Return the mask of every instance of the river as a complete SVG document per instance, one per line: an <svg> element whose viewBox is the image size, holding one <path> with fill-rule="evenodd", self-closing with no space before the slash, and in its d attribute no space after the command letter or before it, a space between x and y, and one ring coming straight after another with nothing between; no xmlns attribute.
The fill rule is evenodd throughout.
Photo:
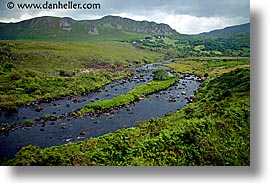
<svg viewBox="0 0 275 183"><path fill-rule="evenodd" d="M201 82L200 78L193 75L181 75L179 82L167 89L148 96L141 100L132 104L104 113L86 116L70 117L68 113L81 108L86 104L95 101L110 99L119 95L127 93L135 87L151 81L153 76L152 71L161 68L169 70L169 68L161 65L161 63L169 62L173 60L169 60L159 63L149 64L136 69L136 73L131 77L112 82L97 91L84 95L71 96L46 103L42 103L29 106L21 107L16 114L10 115L2 114L0 118L0 124L5 122L11 124L15 122L22 122L27 119L35 120L35 118L53 114L62 117L57 120L47 121L27 127L19 128L10 131L8 136L0 135L0 159L4 157L8 158L12 158L22 147L30 144L39 146L43 148L60 145L71 142L80 141L87 138L96 137L124 128L134 127L137 122L147 120L158 117L163 117L168 113L172 113L176 112L187 104L189 99L199 87ZM37 112L36 110L38 107L44 110Z"/></svg>

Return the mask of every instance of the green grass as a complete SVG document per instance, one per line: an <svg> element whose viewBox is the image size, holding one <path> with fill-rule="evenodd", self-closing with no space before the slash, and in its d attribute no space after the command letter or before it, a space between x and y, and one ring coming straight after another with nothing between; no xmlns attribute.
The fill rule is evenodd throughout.
<svg viewBox="0 0 275 183"><path fill-rule="evenodd" d="M167 88L174 84L178 81L178 78L172 77L173 78L168 78L165 80L152 81L148 83L139 86L133 89L129 92L126 94L113 98L109 100L105 100L88 104L85 105L84 108L79 111L78 114L81 115L85 113L91 113L97 111L101 111L105 109L108 109L121 106L132 103L133 102L145 97L145 96Z"/></svg>
<svg viewBox="0 0 275 183"><path fill-rule="evenodd" d="M201 88L196 94L194 102L188 105L177 113L165 117L138 123L135 128L123 129L117 131L97 138L92 138L81 142L73 143L42 149L36 146L30 145L22 148L16 155L14 159L1 163L4 165L68 165L74 166L78 165L119 166L133 165L144 166L203 166L207 165L226 166L246 166L250 165L250 74L249 69L237 69L228 73L222 74L212 80L207 80Z"/></svg>
<svg viewBox="0 0 275 183"><path fill-rule="evenodd" d="M16 109L19 105L25 104L32 101L43 99L52 99L73 94L79 94L92 91L101 87L109 83L111 79L111 75L102 74L98 73L92 75L86 74L82 74L77 76L71 77L63 77L59 76L51 77L39 77L38 75L32 76L28 76L24 73L16 71L12 71L9 75L0 76L1 80L0 93L0 107L3 109L12 110ZM13 74L18 76L18 78L14 78ZM125 74L121 74L120 76L125 76ZM112 79L117 79L114 76Z"/></svg>
<svg viewBox="0 0 275 183"><path fill-rule="evenodd" d="M205 48L205 46L203 45L197 45L199 46L195 46L194 49L194 50L199 51Z"/></svg>
<svg viewBox="0 0 275 183"><path fill-rule="evenodd" d="M193 73L201 77L205 75L205 74L209 75L213 77L217 76L223 73L225 73L238 68L246 68L250 67L250 63L249 58L243 57L199 57L197 58L192 58L180 59L174 62L166 64L165 65L172 68L173 69L177 72L186 73Z"/></svg>
<svg viewBox="0 0 275 183"><path fill-rule="evenodd" d="M138 62L141 64L145 62L150 63L163 59L163 55L159 54L145 50L140 50L133 47L130 44L118 42L101 42L91 43L69 42L61 42L17 41L0 41L0 47L9 47L12 60L18 70L26 68L32 69L44 75L52 75L56 74L59 70L63 69L64 70L73 71L81 69L85 69L85 64L93 63L98 62L113 63L118 62L123 64L128 65Z"/></svg>
<svg viewBox="0 0 275 183"><path fill-rule="evenodd" d="M171 39L167 37L165 37L164 39L163 37L163 42L168 45L174 45L177 41L178 40Z"/></svg>

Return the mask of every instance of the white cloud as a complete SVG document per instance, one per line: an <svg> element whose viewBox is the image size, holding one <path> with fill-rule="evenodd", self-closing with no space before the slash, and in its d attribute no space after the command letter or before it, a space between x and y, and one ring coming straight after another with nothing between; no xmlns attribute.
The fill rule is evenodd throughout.
<svg viewBox="0 0 275 183"><path fill-rule="evenodd" d="M167 15L163 17L163 22L168 24L179 32L185 34L197 34L203 32L208 32L212 30L219 29L221 29L225 27L243 23L245 23L248 21L245 19L239 18L231 19L233 18L219 17L199 17L188 15Z"/></svg>
<svg viewBox="0 0 275 183"><path fill-rule="evenodd" d="M151 16L145 15L147 14L141 15L132 14L126 13L112 14L112 15L130 18L131 19L141 21L143 20L152 21L159 23L164 23L169 25L174 29L183 34L196 34L204 32L208 32L217 29L221 29L230 26L239 24L246 23L248 22L246 18L240 18L242 17L237 18L215 17L199 17L188 15L180 15L168 14L164 12L159 12L153 11Z"/></svg>

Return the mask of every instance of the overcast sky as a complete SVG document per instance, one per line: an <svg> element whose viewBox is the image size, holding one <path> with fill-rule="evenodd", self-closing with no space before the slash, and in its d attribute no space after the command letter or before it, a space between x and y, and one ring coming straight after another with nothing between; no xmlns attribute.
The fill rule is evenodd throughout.
<svg viewBox="0 0 275 183"><path fill-rule="evenodd" d="M16 22L39 16L47 16L70 17L77 20L81 20L86 19L86 20L97 19L107 15L116 15L129 18L136 20L145 20L169 24L174 29L183 34L193 34L210 31L216 29L220 29L229 26L246 23L250 21L250 9L249 0L59 0L60 2L64 2L72 1L75 3L100 3L101 7L100 10L26 10L19 10L16 6L12 9L7 9L7 2L22 3L45 3L46 0L0 0L0 22ZM58 0L47 0L50 3L56 3Z"/></svg>

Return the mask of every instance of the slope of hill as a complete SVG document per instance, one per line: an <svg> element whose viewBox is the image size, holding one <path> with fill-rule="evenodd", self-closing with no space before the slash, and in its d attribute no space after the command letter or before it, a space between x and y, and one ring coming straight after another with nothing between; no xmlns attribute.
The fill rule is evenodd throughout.
<svg viewBox="0 0 275 183"><path fill-rule="evenodd" d="M208 32L205 32L198 35L202 36L221 36L237 34L241 33L245 33L250 32L250 23L245 23L247 24L243 24L234 26L227 27L223 29L216 30Z"/></svg>
<svg viewBox="0 0 275 183"><path fill-rule="evenodd" d="M16 23L0 23L0 33L1 31L0 39L9 40L25 39L40 40L67 40L71 41L80 40L103 39L110 40L121 40L134 37L142 37L145 35L166 35L179 34L168 25L164 24L158 24L154 22L142 21L137 21L126 18L122 18L117 16L107 16L97 20L82 20L78 21L71 18L64 17L64 18L45 16L47 17L39 17L24 21Z"/></svg>

